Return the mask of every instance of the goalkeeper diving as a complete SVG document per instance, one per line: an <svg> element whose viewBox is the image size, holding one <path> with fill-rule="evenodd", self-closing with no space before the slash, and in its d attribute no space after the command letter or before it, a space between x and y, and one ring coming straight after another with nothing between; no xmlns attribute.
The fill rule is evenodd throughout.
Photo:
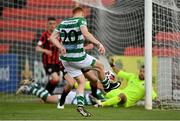
<svg viewBox="0 0 180 121"><path fill-rule="evenodd" d="M115 66L114 62L111 58L110 64L113 70L117 75L117 77L122 79L126 81L127 81L127 85L124 89L120 89L120 88L112 90L105 95L106 99L104 102L101 101L94 98L94 100L97 104L98 107L104 107L111 106L118 107L116 106L130 107L136 105L137 102L143 99L144 99L145 95L145 80L144 82L145 76L144 65L142 65L139 71L139 74L129 73L119 69ZM152 92L152 99L155 100L156 103L155 104L159 106L160 105L160 101L158 100L156 92L153 89Z"/></svg>

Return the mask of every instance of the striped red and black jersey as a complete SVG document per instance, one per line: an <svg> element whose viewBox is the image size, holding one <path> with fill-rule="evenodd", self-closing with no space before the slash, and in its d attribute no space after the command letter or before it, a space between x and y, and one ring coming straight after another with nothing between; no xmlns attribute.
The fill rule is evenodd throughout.
<svg viewBox="0 0 180 121"><path fill-rule="evenodd" d="M58 48L53 45L48 39L49 38L51 34L47 31L46 31L44 32L43 32L38 43L38 46L42 47L43 49L47 49L51 51L52 51L52 55L50 56L45 53L42 54L42 59L44 67L45 66L48 64L59 64L59 53Z"/></svg>

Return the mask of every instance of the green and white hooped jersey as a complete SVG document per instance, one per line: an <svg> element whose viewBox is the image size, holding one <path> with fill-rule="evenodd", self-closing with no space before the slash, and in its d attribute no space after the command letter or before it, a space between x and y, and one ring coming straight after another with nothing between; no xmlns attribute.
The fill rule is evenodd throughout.
<svg viewBox="0 0 180 121"><path fill-rule="evenodd" d="M83 45L84 38L81 31L80 32L80 27L83 26L87 26L87 24L86 19L78 17L76 18L71 18L65 19L57 26L56 31L60 32L60 37L64 46L66 49L66 54L65 54L60 57L62 60L69 61L73 62L80 61L84 60L86 56L86 52L84 50L84 43Z"/></svg>

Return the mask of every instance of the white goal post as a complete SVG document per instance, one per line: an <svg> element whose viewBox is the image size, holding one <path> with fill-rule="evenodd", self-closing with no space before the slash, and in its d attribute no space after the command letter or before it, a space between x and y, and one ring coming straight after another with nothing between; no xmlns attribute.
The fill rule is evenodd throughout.
<svg viewBox="0 0 180 121"><path fill-rule="evenodd" d="M145 86L146 90L145 103L145 108L149 110L153 109L152 108L152 0L145 0L145 8L144 6L145 14L145 18L144 16L145 20L144 24L145 30L144 28L145 36Z"/></svg>

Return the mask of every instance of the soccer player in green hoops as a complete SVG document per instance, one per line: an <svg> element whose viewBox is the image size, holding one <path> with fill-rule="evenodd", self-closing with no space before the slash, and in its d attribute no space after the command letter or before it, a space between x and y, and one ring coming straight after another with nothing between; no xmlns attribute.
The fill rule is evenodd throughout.
<svg viewBox="0 0 180 121"><path fill-rule="evenodd" d="M144 71L144 65L142 65L139 71L139 74L137 75L133 73L129 73L121 70L116 67L115 66L112 62L111 64L110 64L114 71L117 75L118 78L121 78L127 81L127 85L124 89L120 89L120 88L112 90L105 95L105 96L107 99L106 101L102 102L96 99L94 99L98 105L98 107L116 106L121 105L125 107L129 107L133 106L139 101L144 98L145 94L145 90ZM153 90L152 96L153 100L156 100L156 104L158 105L159 101L157 98L157 95L155 91Z"/></svg>
<svg viewBox="0 0 180 121"><path fill-rule="evenodd" d="M73 12L73 17L64 19L57 27L50 37L50 41L57 47L59 48L60 52L61 53L60 58L65 68L65 71L76 80L78 84L77 93L77 107L78 105L77 111L83 116L92 116L89 112L84 109L84 90L85 78L81 70L82 69L92 68L97 70L99 79L103 85L105 91L109 91L113 89L120 87L120 83L110 83L110 81L106 78L105 77L105 73L103 64L95 58L91 56L86 53L83 47L84 46L83 41L85 41L85 38L97 46L100 53L103 54L105 53L105 49L103 45L88 31L86 19L84 17L84 11L81 7L77 7L73 9L72 14ZM62 42L60 44L59 39L60 38Z"/></svg>

